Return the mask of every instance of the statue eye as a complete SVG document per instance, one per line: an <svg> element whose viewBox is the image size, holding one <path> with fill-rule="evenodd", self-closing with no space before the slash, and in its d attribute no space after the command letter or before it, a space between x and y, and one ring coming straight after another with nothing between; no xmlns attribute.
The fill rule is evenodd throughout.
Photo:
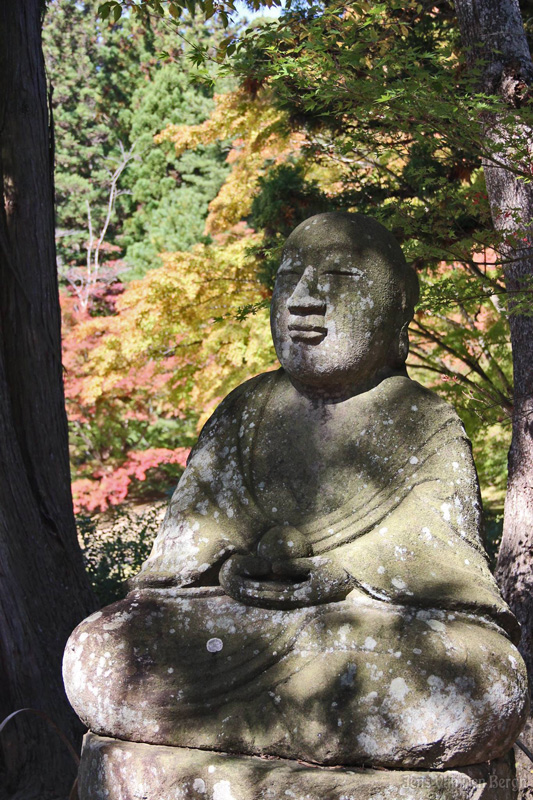
<svg viewBox="0 0 533 800"><path fill-rule="evenodd" d="M358 273L352 270L339 268L330 268L323 273L326 275L340 275L354 277L358 277Z"/></svg>
<svg viewBox="0 0 533 800"><path fill-rule="evenodd" d="M288 276L292 277L294 276L299 277L300 275L299 271L287 269L283 269L278 271L277 275L283 277Z"/></svg>

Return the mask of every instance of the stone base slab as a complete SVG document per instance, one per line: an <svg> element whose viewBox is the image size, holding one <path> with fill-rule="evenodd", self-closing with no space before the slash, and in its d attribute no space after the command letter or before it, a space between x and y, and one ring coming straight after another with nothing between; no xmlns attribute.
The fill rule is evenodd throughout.
<svg viewBox="0 0 533 800"><path fill-rule="evenodd" d="M504 759L487 764L440 772L362 769L312 766L289 760L263 758L157 745L148 745L101 737L90 733L85 736L79 775L79 800L514 800L517 796L515 775L510 761Z"/></svg>

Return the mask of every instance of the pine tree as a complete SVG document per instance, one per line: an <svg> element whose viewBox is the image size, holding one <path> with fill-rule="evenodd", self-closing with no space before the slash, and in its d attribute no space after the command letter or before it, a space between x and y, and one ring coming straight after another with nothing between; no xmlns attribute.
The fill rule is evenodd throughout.
<svg viewBox="0 0 533 800"><path fill-rule="evenodd" d="M206 118L213 108L212 100L204 85L194 85L176 59L154 71L149 81L139 86L132 99L130 138L135 141L139 159L133 163L125 178L125 184L131 192L130 214L126 220L123 241L126 248L126 261L132 270L129 275L139 277L152 267L160 265L159 254L165 251L185 250L203 239L205 221L209 203L216 195L227 173L224 148L221 144L209 145L196 152L177 157L173 146L167 142L155 145L153 137L170 124L194 124Z"/></svg>
<svg viewBox="0 0 533 800"><path fill-rule="evenodd" d="M90 271L94 282L114 279L119 266L138 275L159 264L159 251L189 247L202 237L208 202L214 197L225 174L223 149L217 145L178 161L169 147L155 145L152 137L170 122L198 122L207 116L212 107L211 90L192 82L188 39L208 42L220 35L214 23L209 30L194 28L193 22L185 22L177 32L161 21L143 25L127 14L114 26L97 19L97 0L51 0L42 33L56 129L56 193L58 258L60 274L85 291Z"/></svg>

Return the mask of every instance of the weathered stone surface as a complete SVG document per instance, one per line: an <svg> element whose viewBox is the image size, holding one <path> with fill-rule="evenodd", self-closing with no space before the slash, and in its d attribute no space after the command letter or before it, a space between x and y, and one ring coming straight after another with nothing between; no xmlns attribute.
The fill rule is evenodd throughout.
<svg viewBox="0 0 533 800"><path fill-rule="evenodd" d="M334 769L300 764L291 761L269 760L246 756L231 756L219 753L131 743L88 735L85 740L79 779L79 800L487 800L515 800L517 795L512 767L504 760L465 769L443 772L354 769Z"/></svg>
<svg viewBox="0 0 533 800"><path fill-rule="evenodd" d="M465 613L409 608L373 600L357 589L342 602L285 611L246 606L212 589L192 590L176 598L141 591L91 617L76 630L65 653L65 666L70 696L77 711L93 731L130 740L253 754L268 754L332 764L372 763L377 766L443 767L474 763L503 755L511 746L522 722L517 712L524 707L525 677L518 652L495 624ZM213 596L194 596L199 591L211 592Z"/></svg>
<svg viewBox="0 0 533 800"><path fill-rule="evenodd" d="M517 627L492 578L482 544L479 490L469 444L457 415L447 404L408 377L404 365L408 349L407 328L417 294L416 280L390 234L372 219L327 213L306 221L288 238L272 301L272 330L282 369L253 378L230 394L207 423L174 495L152 552L127 599L88 618L72 635L65 654L65 681L71 703L94 732L133 741L316 761L323 765L370 764L381 767L440 769L479 763L502 756L518 735L527 713L526 669L515 646Z"/></svg>

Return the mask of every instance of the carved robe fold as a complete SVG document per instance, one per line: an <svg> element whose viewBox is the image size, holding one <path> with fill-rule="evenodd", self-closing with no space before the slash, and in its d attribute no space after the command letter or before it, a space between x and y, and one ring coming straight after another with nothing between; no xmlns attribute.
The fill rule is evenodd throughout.
<svg viewBox="0 0 533 800"><path fill-rule="evenodd" d="M374 598L424 608L463 609L495 620L516 637L517 625L499 593L489 569L481 537L481 505L470 443L454 410L434 394L402 375L387 379L365 395L344 402L343 426L346 433L327 463L319 463L325 437L321 436L316 451L308 440L302 442L301 452L277 452L268 446L269 430L284 423L286 374L282 370L258 376L239 387L226 398L204 428L171 503L151 555L137 579L136 585L194 586L204 583L206 573L214 584L220 564L233 552L253 552L264 531L276 524L292 524L312 543L314 555L334 559L352 576L357 586ZM285 483L279 477L283 472L282 459L289 462L285 471L290 475L300 468L303 475Z"/></svg>

